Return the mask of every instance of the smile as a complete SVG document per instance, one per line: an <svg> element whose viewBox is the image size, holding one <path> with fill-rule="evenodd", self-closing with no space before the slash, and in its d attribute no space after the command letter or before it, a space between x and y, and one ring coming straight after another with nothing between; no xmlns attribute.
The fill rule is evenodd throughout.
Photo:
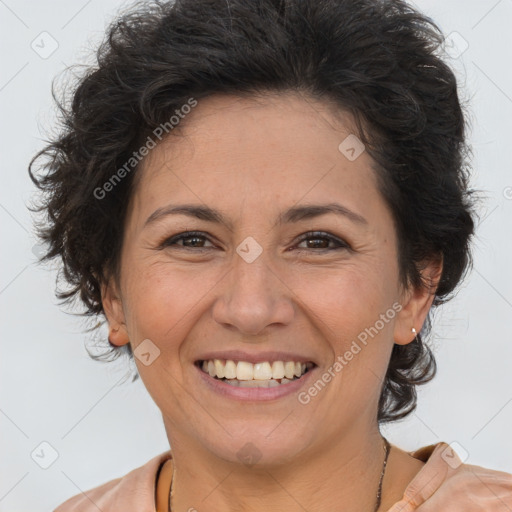
<svg viewBox="0 0 512 512"><path fill-rule="evenodd" d="M290 392L299 386L311 370L316 366L313 362L297 361L264 361L253 363L246 361L240 361L215 359L197 361L196 365L214 389L224 394L233 395L231 391L236 392L234 396L240 398L271 399L282 395L281 390ZM246 388L247 396L242 392L242 388ZM234 389L239 387L239 391Z"/></svg>

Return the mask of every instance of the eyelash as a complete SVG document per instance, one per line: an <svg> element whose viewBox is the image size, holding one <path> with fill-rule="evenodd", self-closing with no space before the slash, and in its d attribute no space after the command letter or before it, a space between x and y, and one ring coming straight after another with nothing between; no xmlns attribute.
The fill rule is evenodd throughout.
<svg viewBox="0 0 512 512"><path fill-rule="evenodd" d="M184 239L193 238L205 238L211 242L203 232L193 231L187 231L171 237L163 241L159 248L161 249L172 246L180 247L180 249L202 251L210 249L209 247L193 247L179 246L175 243ZM350 246L342 240L327 233L315 231L317 232L306 232L297 243L301 243L306 240L313 239L324 239L338 244L338 247L330 248L324 248L316 249L316 252L322 252L345 249L350 249ZM299 249L299 251L308 250L308 248L304 249Z"/></svg>

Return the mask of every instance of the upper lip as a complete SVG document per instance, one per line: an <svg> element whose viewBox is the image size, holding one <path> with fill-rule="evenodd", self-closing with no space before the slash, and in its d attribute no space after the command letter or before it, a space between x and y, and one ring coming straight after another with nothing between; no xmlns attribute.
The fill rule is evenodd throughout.
<svg viewBox="0 0 512 512"><path fill-rule="evenodd" d="M228 351L214 351L206 353L199 357L196 361L212 360L215 359L224 360L243 361L252 363L281 361L285 362L290 361L305 363L311 362L314 363L313 359L307 356L295 353L278 351L263 351L255 353L250 353L239 350L232 350Z"/></svg>

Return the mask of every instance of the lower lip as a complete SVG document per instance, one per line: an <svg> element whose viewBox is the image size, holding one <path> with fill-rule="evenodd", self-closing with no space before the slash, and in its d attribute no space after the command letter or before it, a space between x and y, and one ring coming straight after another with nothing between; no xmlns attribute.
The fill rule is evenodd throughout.
<svg viewBox="0 0 512 512"><path fill-rule="evenodd" d="M195 365L200 377L210 389L217 393L236 400L245 401L264 401L273 400L296 393L301 388L306 385L309 380L311 375L316 369L316 367L310 369L302 377L291 382L270 388L247 388L235 387L220 380L214 378Z"/></svg>

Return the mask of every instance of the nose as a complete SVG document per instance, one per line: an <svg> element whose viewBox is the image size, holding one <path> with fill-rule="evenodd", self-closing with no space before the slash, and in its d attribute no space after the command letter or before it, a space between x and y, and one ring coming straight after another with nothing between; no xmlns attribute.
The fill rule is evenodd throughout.
<svg viewBox="0 0 512 512"><path fill-rule="evenodd" d="M213 316L216 322L227 328L238 330L240 334L247 336L243 339L250 342L258 342L262 339L249 339L250 336L256 336L264 331L268 327L276 325L287 326L293 319L295 311L292 299L293 293L280 276L264 252L253 262L247 262L237 254L234 255L233 266L222 281L219 296L213 307Z"/></svg>

